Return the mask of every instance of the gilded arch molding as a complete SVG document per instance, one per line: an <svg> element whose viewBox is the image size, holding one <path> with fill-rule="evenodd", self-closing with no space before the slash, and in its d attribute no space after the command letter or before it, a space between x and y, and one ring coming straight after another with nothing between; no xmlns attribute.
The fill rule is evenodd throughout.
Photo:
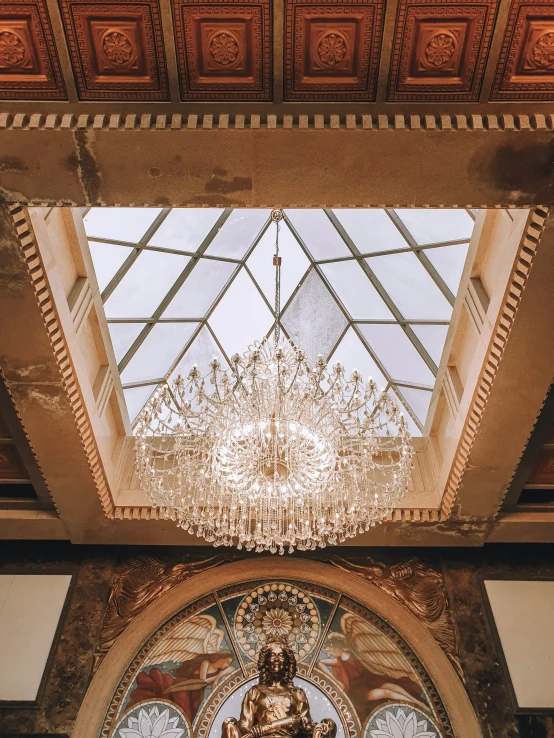
<svg viewBox="0 0 554 738"><path fill-rule="evenodd" d="M106 656L93 679L82 704L73 733L74 738L97 738L110 703L119 683L136 654L161 625L187 605L219 588L264 577L272 578L276 577L276 561L265 557L222 565L214 570L196 575L162 595L134 619ZM399 633L411 647L432 680L448 714L455 735L465 738L480 738L482 734L465 690L454 669L441 649L423 625L402 605L370 583L349 572L315 561L290 559L278 561L278 577L290 578L332 588L355 600L373 612Z"/></svg>

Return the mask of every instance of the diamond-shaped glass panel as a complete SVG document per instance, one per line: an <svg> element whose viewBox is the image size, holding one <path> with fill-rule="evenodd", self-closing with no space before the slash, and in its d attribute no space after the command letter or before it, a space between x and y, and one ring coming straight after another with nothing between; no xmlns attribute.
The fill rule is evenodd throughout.
<svg viewBox="0 0 554 738"><path fill-rule="evenodd" d="M358 328L373 351L379 358L392 379L405 381L410 383L423 384L433 387L435 379L432 372L427 366L412 343L399 325L377 325L359 324Z"/></svg>
<svg viewBox="0 0 554 738"><path fill-rule="evenodd" d="M166 218L149 241L149 245L182 251L196 252L212 228L223 211L219 209L195 208L184 208L182 209L173 209Z"/></svg>
<svg viewBox="0 0 554 738"><path fill-rule="evenodd" d="M318 261L335 258L352 256L351 252L324 211L320 209L286 209L286 214L294 228L310 253L314 260Z"/></svg>
<svg viewBox="0 0 554 738"><path fill-rule="evenodd" d="M412 235L418 245L422 245L447 241L470 239L472 234L474 222L469 214L464 209L397 209L396 212Z"/></svg>
<svg viewBox="0 0 554 738"><path fill-rule="evenodd" d="M267 307L247 272L242 268L217 306L209 319L210 326L229 358L235 353L243 354L254 341L261 341L270 329L273 322L273 315Z"/></svg>
<svg viewBox="0 0 554 738"><path fill-rule="evenodd" d="M290 296L299 283L309 266L309 261L286 224L282 223L279 238L279 254L282 259L281 276L281 306L285 305ZM262 290L269 303L273 306L275 299L275 267L273 263L273 255L275 251L275 225L267 230L248 259L246 263L258 285Z"/></svg>
<svg viewBox="0 0 554 738"><path fill-rule="evenodd" d="M151 317L189 261L191 257L144 250L140 254L106 302L105 311L108 318L128 318Z"/></svg>
<svg viewBox="0 0 554 738"><path fill-rule="evenodd" d="M164 312L162 317L166 318L183 317L203 317L219 295L238 265L231 262L223 262L210 259L200 259L197 263Z"/></svg>
<svg viewBox="0 0 554 738"><path fill-rule="evenodd" d="M366 260L368 265L394 302L402 315L406 319L450 319L452 308L429 274L419 261L415 254L406 252L395 254L372 257Z"/></svg>
<svg viewBox="0 0 554 738"><path fill-rule="evenodd" d="M200 331L184 355L178 363L170 376L170 381L180 374L186 379L193 366L195 365L204 376L210 372L210 364L214 358L218 359L223 368L227 368L227 362L221 351L217 345L207 326L204 326Z"/></svg>
<svg viewBox="0 0 554 738"><path fill-rule="evenodd" d="M453 294L457 294L466 259L469 244L460 244L451 246L439 247L425 250L425 254L438 272Z"/></svg>
<svg viewBox="0 0 554 738"><path fill-rule="evenodd" d="M448 330L449 325L412 325L411 328L433 360L438 367L440 362Z"/></svg>
<svg viewBox="0 0 554 738"><path fill-rule="evenodd" d="M333 289L353 319L393 319L393 315L375 289L357 261L347 261L327 264L320 266Z"/></svg>
<svg viewBox="0 0 554 738"><path fill-rule="evenodd" d="M293 342L306 351L309 361L313 364L319 354L327 358L346 326L348 321L318 274L315 269L312 269L291 302L284 314L282 323Z"/></svg>
<svg viewBox="0 0 554 738"><path fill-rule="evenodd" d="M345 375L349 378L355 368L359 371L365 384L371 378L376 382L380 390L385 388L388 381L371 356L352 327L350 327L332 355L329 362L331 366L338 362L342 364L345 369Z"/></svg>
<svg viewBox="0 0 554 738"><path fill-rule="evenodd" d="M400 386L396 389L404 398L422 425L424 425L428 412L432 394L432 391L421 390L408 387Z"/></svg>
<svg viewBox="0 0 554 738"><path fill-rule="evenodd" d="M387 393L391 398L399 407L403 413L407 421L410 434L414 437L421 437L422 433L421 430L412 418L403 398L394 390L396 389L394 386L389 389Z"/></svg>
<svg viewBox="0 0 554 738"><path fill-rule="evenodd" d="M211 255L237 259L242 259L261 230L268 219L271 211L266 209L235 209L227 219L211 243L206 252Z"/></svg>
<svg viewBox="0 0 554 738"><path fill-rule="evenodd" d="M163 378L170 370L172 364L184 350L191 336L199 324L188 323L157 323L152 329L121 374L122 384L130 384Z"/></svg>
<svg viewBox="0 0 554 738"><path fill-rule="evenodd" d="M109 323L109 329L116 360L119 364L143 329L147 323Z"/></svg>
<svg viewBox="0 0 554 738"><path fill-rule="evenodd" d="M408 244L385 211L380 209L337 209L333 211L361 254L407 248Z"/></svg>
<svg viewBox="0 0 554 738"><path fill-rule="evenodd" d="M124 395L130 421L132 424L156 388L156 385L148 385L139 387L129 388L124 390Z"/></svg>
<svg viewBox="0 0 554 738"><path fill-rule="evenodd" d="M144 236L162 209L156 208L91 208L84 219L85 230L88 236L126 242L136 243Z"/></svg>
<svg viewBox="0 0 554 738"><path fill-rule="evenodd" d="M128 257L134 252L134 248L113 245L100 242L96 242L90 241L89 246L94 265L98 285L101 292L104 290Z"/></svg>

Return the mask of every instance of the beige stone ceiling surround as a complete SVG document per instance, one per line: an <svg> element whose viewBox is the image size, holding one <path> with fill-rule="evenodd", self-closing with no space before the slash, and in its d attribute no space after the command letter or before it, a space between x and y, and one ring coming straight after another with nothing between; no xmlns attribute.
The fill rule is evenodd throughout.
<svg viewBox="0 0 554 738"><path fill-rule="evenodd" d="M553 540L554 516L547 512L525 514L498 512L550 385L554 363L554 316L550 308L554 269L554 218L543 206L531 209L497 210L479 212L438 375L424 437L417 440L416 474L409 494L387 522L354 540L359 545L481 545L486 541ZM0 536L12 538L68 538L76 543L193 544L199 541L158 516L134 481L132 440L119 377L80 213L69 208L1 208L0 268L0 312L11 318L0 322L0 366L58 512L37 509L33 519L0 509Z"/></svg>

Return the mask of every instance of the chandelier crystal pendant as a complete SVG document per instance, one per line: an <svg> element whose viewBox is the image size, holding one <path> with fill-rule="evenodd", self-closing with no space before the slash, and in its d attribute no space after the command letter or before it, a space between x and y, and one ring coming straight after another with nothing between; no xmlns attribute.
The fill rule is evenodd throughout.
<svg viewBox="0 0 554 738"><path fill-rule="evenodd" d="M340 543L384 520L406 491L411 477L413 449L406 419L387 393L379 390L371 378L365 384L356 369L348 378L341 363L329 368L321 355L313 368L308 364L305 352L280 334L280 283L279 228L283 213L275 209L271 216L276 225L276 293L274 338L255 343L242 357L235 353L227 370L215 358L204 376L194 364L186 380L181 376L160 385L139 416L135 432L138 476L153 505L166 517L213 544L283 553Z"/></svg>

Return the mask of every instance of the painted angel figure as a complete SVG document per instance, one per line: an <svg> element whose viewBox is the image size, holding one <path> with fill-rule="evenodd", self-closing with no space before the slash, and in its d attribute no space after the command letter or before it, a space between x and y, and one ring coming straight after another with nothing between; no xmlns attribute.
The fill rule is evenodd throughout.
<svg viewBox="0 0 554 738"><path fill-rule="evenodd" d="M148 652L137 677L137 685L130 695L130 706L146 699L164 698L174 702L184 711L191 725L203 700L208 687L213 688L235 670L232 664L234 657L233 652L221 648L225 632L218 628L216 619L210 615L200 614L191 617L177 625ZM170 666L167 670L163 668L165 663Z"/></svg>
<svg viewBox="0 0 554 738"><path fill-rule="evenodd" d="M355 708L362 724L379 702L390 700L398 700L410 702L426 710L425 696L422 688L415 680L415 675L406 659L385 634L366 620L352 613L345 613L341 619L341 632L329 632L324 647L330 657L319 660L316 666L321 670L329 672L342 686Z"/></svg>

